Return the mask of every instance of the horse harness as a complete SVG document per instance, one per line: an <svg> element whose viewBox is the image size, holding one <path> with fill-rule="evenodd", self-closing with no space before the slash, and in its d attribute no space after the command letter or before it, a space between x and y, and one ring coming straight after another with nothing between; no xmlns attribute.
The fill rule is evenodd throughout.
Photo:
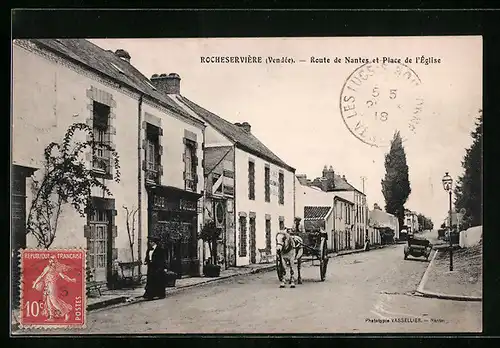
<svg viewBox="0 0 500 348"><path fill-rule="evenodd" d="M292 249L294 249L296 253L297 253L301 246L301 245L300 241L293 236L288 234L289 235L286 235L284 234L286 241L285 245L281 244L282 243L277 243L277 245L281 245L283 247L282 252L285 254L289 253Z"/></svg>

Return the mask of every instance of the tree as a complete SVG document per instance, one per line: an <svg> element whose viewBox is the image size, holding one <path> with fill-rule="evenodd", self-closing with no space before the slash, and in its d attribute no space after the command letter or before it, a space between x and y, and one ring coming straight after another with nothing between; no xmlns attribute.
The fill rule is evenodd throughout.
<svg viewBox="0 0 500 348"><path fill-rule="evenodd" d="M136 214L138 213L139 209L135 209L129 210L128 206L123 206L126 212L126 227L129 240L129 244L131 253L131 261L133 262L135 261L134 256L134 244L135 240Z"/></svg>
<svg viewBox="0 0 500 348"><path fill-rule="evenodd" d="M430 218L429 218L422 214L418 214L417 217L420 230L432 230L434 226Z"/></svg>
<svg viewBox="0 0 500 348"><path fill-rule="evenodd" d="M203 241L208 243L211 255L210 260L211 260L211 264L216 265L217 263L217 242L221 234L222 230L216 226L216 221L210 220L205 223L202 229L199 236Z"/></svg>
<svg viewBox="0 0 500 348"><path fill-rule="evenodd" d="M384 179L381 180L382 190L385 200L385 211L398 217L400 227L404 225L404 206L411 192L406 156L399 131L396 131L392 140L389 153L385 155L385 167L386 171Z"/></svg>
<svg viewBox="0 0 500 348"><path fill-rule="evenodd" d="M471 133L473 141L471 146L466 150L462 164L465 173L458 177L457 183L454 190L455 196L455 210L458 211L463 208L466 210L463 219L464 224L471 226L481 225L483 204L481 171L483 158L483 154L482 150L483 144L483 112L479 109L479 115L475 123L476 127Z"/></svg>
<svg viewBox="0 0 500 348"><path fill-rule="evenodd" d="M38 247L49 248L53 242L57 233L59 217L65 204L69 204L83 217L87 208L91 208L90 203L90 198L93 186L99 188L107 195L113 195L84 159L84 154L88 151L94 153L97 145L110 153L115 170L114 181L120 182L119 159L117 152L110 145L95 142L92 128L83 123L76 123L69 127L61 143L52 142L44 150L43 170L40 181L32 176L32 189L33 197L27 219L27 233L32 233L38 243ZM86 141L76 141L74 137L76 130L84 133Z"/></svg>

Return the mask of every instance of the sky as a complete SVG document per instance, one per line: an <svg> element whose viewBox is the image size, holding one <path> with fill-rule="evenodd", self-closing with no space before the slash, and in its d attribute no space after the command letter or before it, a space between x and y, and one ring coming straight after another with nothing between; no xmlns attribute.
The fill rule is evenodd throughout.
<svg viewBox="0 0 500 348"><path fill-rule="evenodd" d="M448 196L440 183L446 171L456 180L463 172L461 164L465 151L472 143L471 133L482 104L482 38L477 36L443 37L231 38L177 39L90 39L103 49L124 49L129 52L132 64L149 78L154 74L177 73L181 78L181 94L214 113L232 122L249 122L254 135L283 160L296 169L298 174L305 174L312 179L320 175L324 165L332 166L337 174L344 175L349 182L362 191L362 177L366 177L364 187L370 210L376 202L383 208L385 204L380 182L385 173L384 160L393 132L398 128L403 136L412 191L404 207L428 216L438 226L445 219L448 209ZM262 57L262 63L202 63L202 58L215 56ZM369 70L358 58L368 59L374 73L357 88L355 77L365 77ZM268 57L293 59L295 63L265 63ZM392 61L400 58L402 64L381 65L384 56ZM399 67L403 73L410 70L410 80L395 75ZM331 59L329 63L311 63L311 57ZM429 64L417 61L423 55ZM371 62L378 57L380 62Z"/></svg>

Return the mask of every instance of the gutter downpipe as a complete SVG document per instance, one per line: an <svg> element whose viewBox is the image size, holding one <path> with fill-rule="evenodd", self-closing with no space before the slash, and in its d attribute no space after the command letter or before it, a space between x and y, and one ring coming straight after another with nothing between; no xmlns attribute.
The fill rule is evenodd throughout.
<svg viewBox="0 0 500 348"><path fill-rule="evenodd" d="M142 252L141 254L142 246L142 145L142 108L143 98L144 94L141 94L139 98L138 107L138 121L137 144L137 156L138 160L137 164L138 176L138 214L137 244L138 256L138 261L141 262L141 266L139 266L139 276L141 276L142 260Z"/></svg>
<svg viewBox="0 0 500 348"><path fill-rule="evenodd" d="M233 143L232 147L233 151L233 167L234 171L233 178L234 185L233 198L233 210L234 232L234 265L238 268L239 243L237 243L237 236L239 227L238 223L237 200L237 180L236 175L237 177L236 171L237 167L236 160L236 153L237 149L236 147L236 143Z"/></svg>
<svg viewBox="0 0 500 348"><path fill-rule="evenodd" d="M337 252L338 247L336 237L336 203L338 199L338 196L335 195L333 201L333 236L334 252Z"/></svg>
<svg viewBox="0 0 500 348"><path fill-rule="evenodd" d="M296 187L296 180L298 180L296 177L295 170L293 173L293 223L292 227L295 223L295 218L297 217L296 204L296 194L297 196Z"/></svg>
<svg viewBox="0 0 500 348"><path fill-rule="evenodd" d="M199 234L206 222L205 215L205 210L207 198L207 189L208 173L205 177L204 169L205 165L204 166L205 160L205 138L206 126L204 126L202 133L202 151L203 155L201 163L202 165L201 172L202 170L203 184L203 196L201 197L202 203L201 227L198 231ZM199 271L199 275L203 275L203 270L205 259L205 243L203 240L199 240L198 248L201 244L200 256ZM225 260L227 255L224 255Z"/></svg>

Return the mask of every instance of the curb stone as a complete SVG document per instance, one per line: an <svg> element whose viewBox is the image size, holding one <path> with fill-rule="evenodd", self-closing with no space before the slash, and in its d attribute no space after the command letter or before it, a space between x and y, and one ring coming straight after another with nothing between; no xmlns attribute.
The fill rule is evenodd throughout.
<svg viewBox="0 0 500 348"><path fill-rule="evenodd" d="M243 273L237 273L213 278L209 278L202 282L180 287L167 291L166 298L188 289L196 287L200 287L208 284L221 281L235 277L272 271L276 268L276 264L271 264L268 266L249 270ZM134 297L121 296L121 297L95 303L87 306L87 311L93 311L111 307L115 308L139 303L145 301L147 301L140 296L132 296ZM354 250L349 250L346 252L341 252L335 255L335 253L329 254L330 257L334 255L334 257L367 252L363 249L358 249ZM369 251L374 250L381 249L389 245L379 245L377 246L371 246Z"/></svg>
<svg viewBox="0 0 500 348"><path fill-rule="evenodd" d="M217 277L212 278L208 278L204 281L196 284L192 284L176 288L172 288L172 290L167 291L166 296L167 297L171 296L188 289L192 288L199 287L212 283L218 282L239 276L242 276L264 272L271 271L275 269L275 263L266 267L258 268L250 270L244 273L238 273ZM140 296L135 296L131 297L123 296L106 301L96 303L92 305L87 306L87 310L88 312L111 307L115 308L139 303L147 301Z"/></svg>
<svg viewBox="0 0 500 348"><path fill-rule="evenodd" d="M271 271L275 270L276 266L275 264L271 264L268 266L260 268L251 269L243 273L237 273L213 278L209 278L202 282L175 288L167 292L166 297L173 295L190 288L199 287L208 284L225 280L234 277ZM92 311L117 305L124 306L130 304L147 301L140 296L129 297L125 296L119 296L121 297L111 299L104 301L95 303L87 306L87 311ZM365 249L356 249L334 255L333 253L328 256L341 256L365 252ZM386 247L386 245L382 246L373 246L368 251L380 249Z"/></svg>
<svg viewBox="0 0 500 348"><path fill-rule="evenodd" d="M430 298L434 298L450 300L463 301L482 301L482 297L472 296L459 295L455 295L440 293L431 292L424 289L425 285L427 282L430 271L434 263L436 257L440 250L435 250L432 258L422 278L416 291L416 293L424 297Z"/></svg>

